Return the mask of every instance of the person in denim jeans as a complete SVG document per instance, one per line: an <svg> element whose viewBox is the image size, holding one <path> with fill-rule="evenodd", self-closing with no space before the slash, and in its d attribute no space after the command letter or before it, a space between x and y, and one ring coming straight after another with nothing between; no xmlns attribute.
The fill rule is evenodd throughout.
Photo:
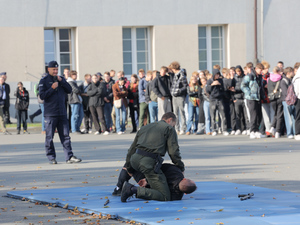
<svg viewBox="0 0 300 225"><path fill-rule="evenodd" d="M202 77L201 79L200 77L201 85L199 91L200 101L203 101L203 107L205 118L205 127L206 135L210 135L212 134L211 125L210 107L210 105L209 95L206 91L207 78L206 77Z"/></svg>
<svg viewBox="0 0 300 225"><path fill-rule="evenodd" d="M286 131L287 137L291 139L294 138L295 132L295 109L294 105L287 105L286 101L285 100L287 93L288 86L291 85L293 77L294 77L294 70L292 67L288 67L284 69L284 72L283 77L280 84L280 87L282 91L281 99L282 101L284 117L286 127Z"/></svg>
<svg viewBox="0 0 300 225"><path fill-rule="evenodd" d="M197 82L197 77L193 75L190 80L189 86L187 88L187 92L189 96L188 107L188 119L187 126L186 135L190 135L192 133L196 134L198 127L199 110L199 106L200 102L199 95L198 91L200 87L198 81ZM193 133L192 130L192 124L193 126ZM195 121L193 123L193 121L195 117Z"/></svg>
<svg viewBox="0 0 300 225"><path fill-rule="evenodd" d="M68 95L69 99L69 103L71 107L71 113L72 111L71 120L71 127L72 133L81 134L80 128L81 124L84 114L82 102L81 91L76 81L77 79L77 72L75 71L70 71L71 79L67 82L71 85L72 89L72 93Z"/></svg>
<svg viewBox="0 0 300 225"><path fill-rule="evenodd" d="M152 70L152 74L148 74L147 72L146 79L148 78L149 81L146 88L145 99L148 104L148 106L150 117L150 123L152 123L158 121L158 96L154 93L153 88L154 90L154 80L156 77L157 70L153 71Z"/></svg>
<svg viewBox="0 0 300 225"><path fill-rule="evenodd" d="M114 101L114 106L116 114L116 126L117 132L119 135L124 134L125 130L125 125L127 114L127 105L128 107L127 101L127 97L128 93L127 89L125 85L125 79L122 77L120 77L118 81L118 82L115 83L112 88L113 89ZM116 102L116 101L120 100L121 98L121 108L117 107ZM121 120L121 112L122 114L122 123ZM121 125L120 123L121 121Z"/></svg>
<svg viewBox="0 0 300 225"><path fill-rule="evenodd" d="M104 112L105 120L108 131L112 131L113 124L112 119L112 115L111 117L112 111L112 107L113 97L112 86L113 86L115 82L112 78L109 72L105 72L104 75L104 81L106 88L106 97L104 97L105 104L104 105Z"/></svg>

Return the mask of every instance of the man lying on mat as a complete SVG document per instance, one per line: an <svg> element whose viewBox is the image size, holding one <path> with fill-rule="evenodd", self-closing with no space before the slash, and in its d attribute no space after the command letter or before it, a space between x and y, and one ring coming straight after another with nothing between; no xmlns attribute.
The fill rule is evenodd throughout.
<svg viewBox="0 0 300 225"><path fill-rule="evenodd" d="M184 178L182 171L176 166L172 164L164 163L161 167L162 171L166 177L168 185L170 190L171 196L171 201L177 200L181 200L184 193L189 194L195 191L197 187L196 186L195 182L189 179ZM130 197L137 192L138 187L134 186L130 186L130 188L122 190L123 185L131 179L132 175L140 187L148 188L152 188L147 183L145 176L141 172L136 172L133 174L128 174L125 168L123 168L119 176L117 185L112 194L113 195L123 197L124 202ZM143 199L152 200L158 200L153 196L150 195ZM123 192L122 196L121 195L122 191Z"/></svg>

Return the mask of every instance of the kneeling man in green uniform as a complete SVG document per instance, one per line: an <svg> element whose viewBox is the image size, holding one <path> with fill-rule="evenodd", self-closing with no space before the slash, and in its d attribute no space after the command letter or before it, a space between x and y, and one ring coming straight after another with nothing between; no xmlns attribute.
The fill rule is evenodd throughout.
<svg viewBox="0 0 300 225"><path fill-rule="evenodd" d="M174 128L176 121L175 113L169 112L163 115L161 121L152 123L142 127L138 132L128 152L126 159L126 168L128 173L133 173L137 171L143 174L151 188L137 187L126 182L123 185L121 196L121 201L124 202L135 193L136 197L148 200L169 201L171 200L171 196L166 177L160 168L163 161L162 157L168 152L170 158L176 167L177 166L183 173L185 169L180 154L177 134Z"/></svg>

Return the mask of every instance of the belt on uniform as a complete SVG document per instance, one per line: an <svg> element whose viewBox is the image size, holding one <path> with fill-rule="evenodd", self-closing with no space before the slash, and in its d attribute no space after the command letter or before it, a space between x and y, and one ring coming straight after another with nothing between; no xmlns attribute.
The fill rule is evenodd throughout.
<svg viewBox="0 0 300 225"><path fill-rule="evenodd" d="M141 155L143 156L150 157L154 159L155 159L154 172L157 174L161 172L160 169L164 160L159 154L151 153L152 152L147 152L143 150L139 149L136 149L136 153Z"/></svg>
<svg viewBox="0 0 300 225"><path fill-rule="evenodd" d="M153 153L144 151L145 150L137 149L136 148L136 153L142 155L143 156L150 157L154 159L157 159L158 155L158 154Z"/></svg>

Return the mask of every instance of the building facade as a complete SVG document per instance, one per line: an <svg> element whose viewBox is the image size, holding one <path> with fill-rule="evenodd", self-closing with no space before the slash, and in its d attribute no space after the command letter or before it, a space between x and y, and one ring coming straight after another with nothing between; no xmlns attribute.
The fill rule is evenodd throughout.
<svg viewBox="0 0 300 225"><path fill-rule="evenodd" d="M298 39L300 15L296 13L300 5L300 1L296 0L150 0L130 0L126 1L106 0L0 0L0 72L6 71L8 75L8 82L28 81L27 85L31 88L31 82L38 82L48 62L52 60L58 61L61 75L63 69L67 67L78 71L81 81L86 73L104 72L113 69L117 71L124 70L127 76L136 73L141 68L148 70L157 69L175 60L180 62L190 76L193 71L207 69L211 71L213 64L220 64L222 68L239 65L243 66L249 61L255 62L264 59L270 62L272 68L279 60L284 61L286 66L296 63L297 50L300 46Z"/></svg>

